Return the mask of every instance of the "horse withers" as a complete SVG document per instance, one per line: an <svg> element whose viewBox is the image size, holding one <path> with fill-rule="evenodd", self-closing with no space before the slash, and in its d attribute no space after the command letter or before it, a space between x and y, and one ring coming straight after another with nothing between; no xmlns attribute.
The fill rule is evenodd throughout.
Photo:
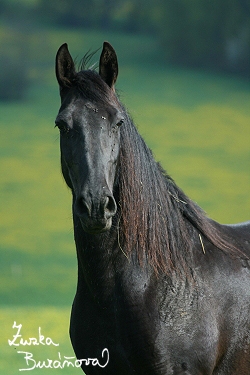
<svg viewBox="0 0 250 375"><path fill-rule="evenodd" d="M72 192L74 231L78 263L78 284L71 315L70 334L75 353L87 375L103 374L112 375L175 375L179 374L200 375L250 375L250 222L231 226L222 225L206 217L202 210L184 194L156 161L137 130L115 91L115 84L118 74L117 56L111 45L105 41L100 58L99 73L82 65L78 73L66 44L61 46L56 57L56 74L60 89L61 105L55 122L60 131L61 165L64 178ZM83 61L89 60L87 55Z"/></svg>

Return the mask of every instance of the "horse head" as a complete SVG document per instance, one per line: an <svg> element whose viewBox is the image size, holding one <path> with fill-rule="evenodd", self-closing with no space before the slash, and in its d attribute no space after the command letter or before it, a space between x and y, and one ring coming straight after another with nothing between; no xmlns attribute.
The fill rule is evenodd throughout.
<svg viewBox="0 0 250 375"><path fill-rule="evenodd" d="M56 58L56 76L60 87L61 105L55 123L60 132L61 165L64 178L73 193L73 213L79 217L84 231L88 233L99 233L110 229L112 224L112 218L116 213L117 207L113 192L119 155L120 137L120 127L124 121L122 108L116 96L114 87L118 73L118 65L115 51L109 43L105 42L100 58L99 67L99 73L93 70L82 70L76 73L75 64L67 48L67 44L63 44L58 50Z"/></svg>

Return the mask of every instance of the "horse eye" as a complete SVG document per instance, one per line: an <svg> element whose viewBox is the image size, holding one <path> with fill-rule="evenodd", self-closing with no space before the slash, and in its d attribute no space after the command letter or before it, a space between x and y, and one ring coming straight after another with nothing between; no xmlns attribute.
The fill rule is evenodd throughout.
<svg viewBox="0 0 250 375"><path fill-rule="evenodd" d="M119 127L124 123L124 119L121 119L117 124L118 128Z"/></svg>
<svg viewBox="0 0 250 375"><path fill-rule="evenodd" d="M69 128L67 124L68 123L66 123L62 121L63 122L55 122L55 127L59 127L58 128L61 134L62 133L67 133L69 132Z"/></svg>

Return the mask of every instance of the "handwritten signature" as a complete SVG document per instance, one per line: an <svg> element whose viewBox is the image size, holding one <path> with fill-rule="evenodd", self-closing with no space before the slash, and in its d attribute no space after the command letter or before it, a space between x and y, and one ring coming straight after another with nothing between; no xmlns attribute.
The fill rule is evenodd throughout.
<svg viewBox="0 0 250 375"><path fill-rule="evenodd" d="M62 356L60 352L58 352L58 359L54 360L48 359L41 361L36 360L31 352L25 351L17 351L18 354L23 354L25 362L27 367L19 369L19 371L26 371L36 369L34 368L40 369L44 368L57 369L62 369L66 367L71 367L92 366L98 366L102 368L106 367L109 362L109 352L107 348L103 348L101 355L101 364L98 358L77 359L74 357ZM22 324L17 324L15 320L12 328L18 331L13 335L13 339L8 339L9 346L16 346L14 347L23 346L51 345L59 347L59 343L55 343L50 337L45 337L41 332L41 327L38 328L38 337L31 337L27 339L23 339L21 332Z"/></svg>

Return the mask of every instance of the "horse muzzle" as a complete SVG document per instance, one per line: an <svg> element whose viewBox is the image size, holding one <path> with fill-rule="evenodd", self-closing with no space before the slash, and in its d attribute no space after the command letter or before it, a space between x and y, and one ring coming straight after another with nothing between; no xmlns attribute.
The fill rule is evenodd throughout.
<svg viewBox="0 0 250 375"><path fill-rule="evenodd" d="M112 224L112 217L116 214L117 210L117 206L114 198L111 194L105 195L101 197L95 198L89 194L87 195L82 195L77 198L75 203L74 208L76 214L79 218L84 231L91 234L96 234L104 232L110 229Z"/></svg>

